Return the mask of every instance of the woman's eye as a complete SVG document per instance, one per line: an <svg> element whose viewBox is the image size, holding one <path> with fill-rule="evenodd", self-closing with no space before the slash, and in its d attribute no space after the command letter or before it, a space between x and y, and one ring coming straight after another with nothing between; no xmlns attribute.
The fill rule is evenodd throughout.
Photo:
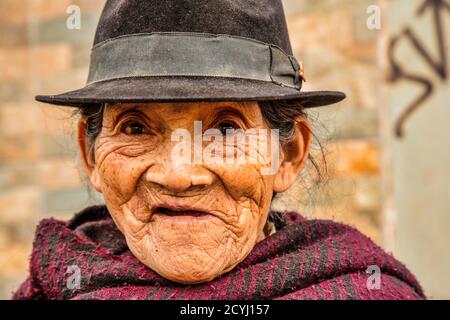
<svg viewBox="0 0 450 320"><path fill-rule="evenodd" d="M134 122L128 122L123 125L121 129L122 132L128 135L139 135L146 134L147 132L146 126L141 123L133 121Z"/></svg>
<svg viewBox="0 0 450 320"><path fill-rule="evenodd" d="M227 130L238 130L239 128L239 124L238 126L235 122L229 121L225 121L227 122L223 122L218 125L218 128L222 134L222 135L226 135L227 134Z"/></svg>

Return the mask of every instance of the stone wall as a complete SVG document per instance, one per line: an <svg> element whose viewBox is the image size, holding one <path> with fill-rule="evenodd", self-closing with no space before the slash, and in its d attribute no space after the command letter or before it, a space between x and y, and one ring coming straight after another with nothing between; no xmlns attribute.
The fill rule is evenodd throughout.
<svg viewBox="0 0 450 320"><path fill-rule="evenodd" d="M86 188L80 177L74 140L74 122L70 109L52 107L36 103L33 96L44 92L53 93L72 89L83 85L86 78L90 47L93 40L93 33L104 1L76 0L0 0L0 7L0 206L0 298L9 298L12 292L23 280L27 272L29 255L35 226L40 219L51 216L66 219L75 211L93 202L87 193ZM67 8L74 4L81 8L81 30L69 30L66 26Z"/></svg>

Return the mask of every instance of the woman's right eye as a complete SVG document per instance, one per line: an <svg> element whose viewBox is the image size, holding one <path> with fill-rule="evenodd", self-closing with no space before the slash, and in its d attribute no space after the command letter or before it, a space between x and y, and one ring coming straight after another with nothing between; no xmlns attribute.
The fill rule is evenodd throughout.
<svg viewBox="0 0 450 320"><path fill-rule="evenodd" d="M148 134L148 131L145 125L139 122L135 121L130 121L121 126L121 132L122 132L128 135L139 135Z"/></svg>

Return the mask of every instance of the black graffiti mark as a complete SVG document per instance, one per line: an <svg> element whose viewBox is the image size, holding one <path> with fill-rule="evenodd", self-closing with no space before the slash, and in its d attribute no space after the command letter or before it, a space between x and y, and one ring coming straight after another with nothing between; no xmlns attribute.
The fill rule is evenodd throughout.
<svg viewBox="0 0 450 320"><path fill-rule="evenodd" d="M403 70L397 62L393 56L394 50L396 45L400 38L404 35L409 35L408 30L406 30L399 35L393 38L392 39L389 45L389 56L391 67L390 82L396 82L402 80L413 82L420 84L424 89L421 95L411 102L400 115L395 124L395 135L398 137L402 137L404 124L414 111L433 93L434 87L431 81L426 78L416 74Z"/></svg>
<svg viewBox="0 0 450 320"><path fill-rule="evenodd" d="M399 34L391 38L388 48L388 56L390 67L390 82L395 82L403 80L420 84L424 89L421 95L409 104L401 114L395 124L395 133L397 137L402 137L404 125L406 121L414 111L428 99L432 94L434 90L434 86L431 80L426 77L406 71L401 66L395 59L395 50L400 40L406 40L410 42L413 48L425 61L432 69L442 81L448 79L448 65L446 47L446 39L441 12L447 10L450 12L450 4L443 0L425 0L418 10L417 15L422 15L429 8L433 10L433 15L435 28L435 32L438 49L439 57L437 61L434 60L420 40L409 27L404 28Z"/></svg>

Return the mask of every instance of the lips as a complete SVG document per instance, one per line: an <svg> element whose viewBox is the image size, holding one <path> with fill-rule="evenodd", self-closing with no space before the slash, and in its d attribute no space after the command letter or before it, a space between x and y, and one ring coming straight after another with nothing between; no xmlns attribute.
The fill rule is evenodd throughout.
<svg viewBox="0 0 450 320"><path fill-rule="evenodd" d="M183 216L200 217L208 215L212 214L211 213L202 209L191 207L176 206L164 205L158 205L160 206L156 206L152 211L152 214L158 214L168 216Z"/></svg>

